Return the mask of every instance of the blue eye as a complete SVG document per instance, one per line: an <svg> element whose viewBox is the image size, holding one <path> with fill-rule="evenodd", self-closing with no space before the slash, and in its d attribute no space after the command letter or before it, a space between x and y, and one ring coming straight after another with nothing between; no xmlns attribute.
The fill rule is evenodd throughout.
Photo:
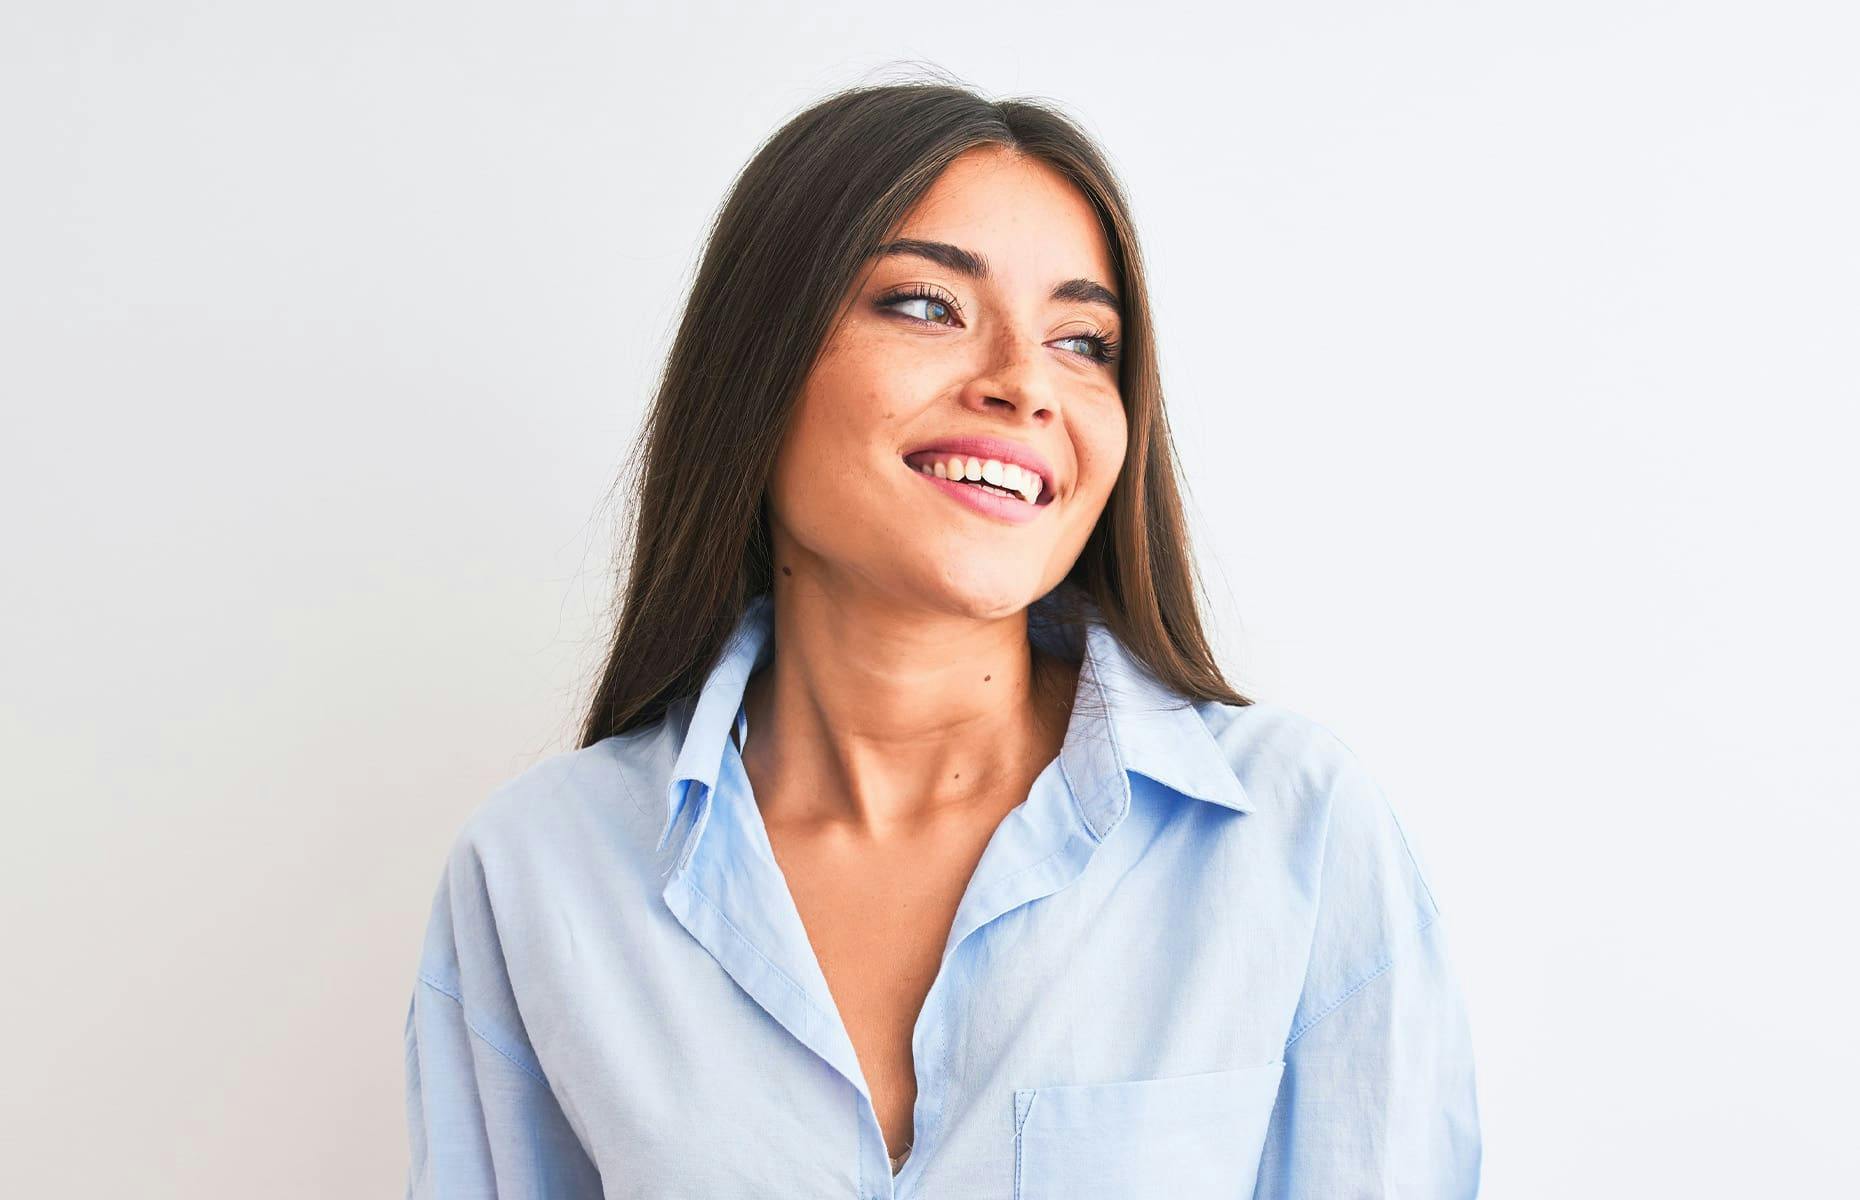
<svg viewBox="0 0 1860 1200"><path fill-rule="evenodd" d="M1104 334L1088 334L1072 335L1062 340L1094 343L1095 349L1085 355L1107 365L1118 361L1119 341Z"/></svg>
<svg viewBox="0 0 1860 1200"><path fill-rule="evenodd" d="M913 286L887 296L878 302L880 309L891 308L906 301L919 300L928 302L926 308L939 308L960 318L960 307L953 298L931 289L924 285ZM944 323L933 318L919 317L906 313L915 320L927 320L931 323Z"/></svg>
<svg viewBox="0 0 1860 1200"><path fill-rule="evenodd" d="M960 320L961 308L954 298L923 284L915 284L887 295L877 302L877 308L894 311L896 306L912 301L924 301L926 312L939 310ZM1107 333L1093 332L1068 336L1061 342L1084 342L1092 344L1092 350L1081 352L1081 356L1110 366L1118 361L1119 341ZM899 313L910 319L926 323L941 324L947 323L932 316L919 316L909 313Z"/></svg>

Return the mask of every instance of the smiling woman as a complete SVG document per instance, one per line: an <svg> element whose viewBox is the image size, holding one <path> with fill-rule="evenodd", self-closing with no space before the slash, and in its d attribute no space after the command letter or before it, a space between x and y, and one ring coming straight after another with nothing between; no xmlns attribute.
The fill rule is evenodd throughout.
<svg viewBox="0 0 1860 1200"><path fill-rule="evenodd" d="M633 464L631 559L578 748L549 757L484 799L458 836L439 882L406 1023L411 1196L1202 1197L1473 1196L1481 1163L1470 1037L1437 903L1390 805L1348 748L1315 721L1230 688L1205 640L1161 396L1142 260L1123 193L1099 149L1054 107L924 82L843 91L791 119L755 154L718 215Z"/></svg>
<svg viewBox="0 0 1860 1200"><path fill-rule="evenodd" d="M1093 531L1123 464L1128 430L1114 353L1121 310L1112 282L1118 273L1095 210L1059 171L1024 153L992 145L968 150L954 158L847 288L834 329L806 381L772 480L777 546L808 566L808 578L830 580L848 563L865 563L881 592L941 590L978 619L1018 611L1060 580ZM811 464L881 457L911 467L931 488L902 484L891 504L855 471L818 479ZM939 495L990 521L945 520ZM839 516L864 510L871 518L847 524ZM878 395L886 411L862 412Z"/></svg>

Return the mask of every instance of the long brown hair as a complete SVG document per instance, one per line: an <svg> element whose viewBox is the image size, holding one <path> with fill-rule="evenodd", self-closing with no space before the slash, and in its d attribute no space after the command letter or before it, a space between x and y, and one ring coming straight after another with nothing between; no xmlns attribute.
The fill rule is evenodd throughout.
<svg viewBox="0 0 1860 1200"><path fill-rule="evenodd" d="M804 109L766 140L739 175L713 220L686 306L634 452L620 478L633 484L621 544L632 560L621 576L606 661L583 721L581 748L659 718L671 703L700 689L748 601L774 586L764 493L783 432L845 293L876 248L956 157L978 147L1001 146L1041 160L1070 180L1096 210L1107 240L1123 310L1120 386L1129 428L1125 463L1098 523L1067 576L1134 658L1185 698L1251 704L1225 681L1204 634L1172 447L1164 413L1145 274L1124 191L1090 136L1049 102L1032 99L989 100L953 82L919 81L850 87Z"/></svg>

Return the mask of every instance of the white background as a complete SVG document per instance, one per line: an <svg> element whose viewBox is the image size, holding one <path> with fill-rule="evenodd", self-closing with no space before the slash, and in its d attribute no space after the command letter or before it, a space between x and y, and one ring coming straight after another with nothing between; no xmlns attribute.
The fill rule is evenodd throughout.
<svg viewBox="0 0 1860 1200"><path fill-rule="evenodd" d="M1057 98L1102 139L1129 188L1153 273L1169 401L1223 656L1238 687L1330 724L1382 779L1445 908L1474 1026L1490 1198L1834 1195L1860 1171L1854 983L1857 719L1855 404L1860 398L1860 27L1847 4L1578 2L1519 4L618 6L556 3L27 3L0 8L0 347L6 946L3 1193L141 1197L399 1195L405 1174L401 1028L431 891L458 824L495 784L573 742L584 682L598 660L615 511L604 502L665 349L710 212L761 137L833 87L897 77L900 58L931 62L991 94Z"/></svg>

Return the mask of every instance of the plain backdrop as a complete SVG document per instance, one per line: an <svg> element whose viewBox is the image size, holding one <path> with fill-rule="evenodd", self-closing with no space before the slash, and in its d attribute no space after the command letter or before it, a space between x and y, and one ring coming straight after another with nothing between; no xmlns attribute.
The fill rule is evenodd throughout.
<svg viewBox="0 0 1860 1200"><path fill-rule="evenodd" d="M0 466L6 1028L0 1193L18 1196L398 1196L406 1181L401 1030L432 890L459 824L496 784L571 744L601 640L617 511L606 500L670 337L709 216L760 139L830 89L938 67L992 95L1057 99L1103 141L1129 188L1153 277L1168 400L1222 657L1238 687L1329 724L1379 776L1446 911L1475 1035L1489 1198L1833 1195L1860 1172L1854 1008L1857 662L1855 407L1860 398L1860 24L1847 4L1669 2L709 6L475 2L25 3L0 7Z"/></svg>

